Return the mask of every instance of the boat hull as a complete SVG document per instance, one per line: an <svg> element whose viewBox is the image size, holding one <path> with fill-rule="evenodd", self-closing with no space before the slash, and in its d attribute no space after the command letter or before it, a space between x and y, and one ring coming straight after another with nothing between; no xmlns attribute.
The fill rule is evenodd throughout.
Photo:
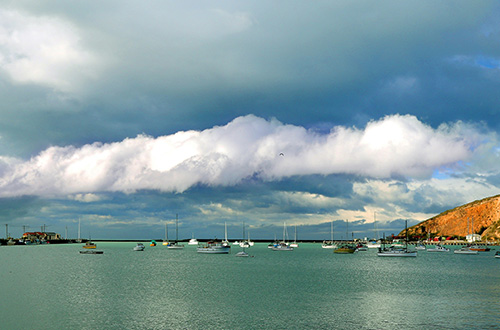
<svg viewBox="0 0 500 330"><path fill-rule="evenodd" d="M214 247L198 247L197 249L197 253L210 254L228 254L230 251L230 247L222 246L216 246Z"/></svg>
<svg viewBox="0 0 500 330"><path fill-rule="evenodd" d="M103 254L103 251L93 250L83 250L78 253L82 254Z"/></svg>

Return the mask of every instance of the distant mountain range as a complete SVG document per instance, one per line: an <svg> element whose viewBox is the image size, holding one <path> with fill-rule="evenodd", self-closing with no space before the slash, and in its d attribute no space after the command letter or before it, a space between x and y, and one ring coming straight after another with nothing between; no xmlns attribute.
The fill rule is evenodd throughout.
<svg viewBox="0 0 500 330"><path fill-rule="evenodd" d="M483 241L500 239L500 195L496 195L469 203L444 212L407 229L409 236L421 236L426 239L429 232L431 237L442 236L455 236L464 237L469 234L477 234L481 235ZM404 230L399 234L404 236Z"/></svg>

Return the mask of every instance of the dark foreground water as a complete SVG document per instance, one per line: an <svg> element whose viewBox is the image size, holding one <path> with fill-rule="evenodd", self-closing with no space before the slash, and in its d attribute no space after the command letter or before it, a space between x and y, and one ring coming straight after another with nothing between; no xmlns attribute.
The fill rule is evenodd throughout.
<svg viewBox="0 0 500 330"><path fill-rule="evenodd" d="M259 244L247 250L254 258L235 258L240 248L233 247L230 255L200 255L195 252L195 247L186 245L185 250L168 250L165 246L148 247L142 252L133 251L134 243L99 243L96 248L104 251L104 255L80 255L81 245L0 246L0 329L500 329L500 260L493 257L494 251L475 256L444 253L419 252L418 258L379 258L374 250L348 255L339 255L316 244L303 244L292 252L272 251L264 244Z"/></svg>

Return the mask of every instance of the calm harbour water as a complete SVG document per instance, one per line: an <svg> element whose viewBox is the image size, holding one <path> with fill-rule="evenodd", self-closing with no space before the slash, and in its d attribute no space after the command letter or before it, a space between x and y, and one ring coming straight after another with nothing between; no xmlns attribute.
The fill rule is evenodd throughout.
<svg viewBox="0 0 500 330"><path fill-rule="evenodd" d="M263 243L246 250L255 257L247 258L234 257L240 248L233 247L230 255L202 255L195 253L195 247L186 245L185 250L168 250L165 246L148 247L142 252L133 251L134 243L97 242L97 249L105 251L103 255L80 255L81 245L0 246L0 296L2 300L0 323L4 329L397 329L498 329L500 325L500 259L494 259L494 250L475 256L420 251L418 258L379 258L374 250L347 255L339 255L316 244L302 244L292 252L272 251Z"/></svg>

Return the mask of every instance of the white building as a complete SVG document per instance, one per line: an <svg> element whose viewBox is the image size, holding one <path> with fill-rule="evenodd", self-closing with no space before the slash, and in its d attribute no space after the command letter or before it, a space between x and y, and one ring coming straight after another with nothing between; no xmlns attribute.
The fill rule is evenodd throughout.
<svg viewBox="0 0 500 330"><path fill-rule="evenodd" d="M467 235L466 236L466 241L470 243L481 241L481 235L477 234L469 234Z"/></svg>

